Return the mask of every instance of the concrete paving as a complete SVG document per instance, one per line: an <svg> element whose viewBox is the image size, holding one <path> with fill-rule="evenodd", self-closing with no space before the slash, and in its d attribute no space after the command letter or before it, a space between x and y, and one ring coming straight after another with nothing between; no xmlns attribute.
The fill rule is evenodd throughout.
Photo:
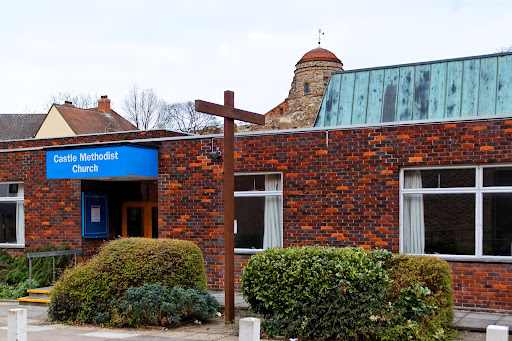
<svg viewBox="0 0 512 341"><path fill-rule="evenodd" d="M160 327L112 329L88 326L61 325L47 320L47 306L20 306L17 301L0 301L0 341L7 340L7 310L20 308L27 309L28 335L28 340L47 341L62 341L66 340L81 341L133 340L156 341L183 341L218 340L233 341L238 340L238 324L226 325L222 317L210 319L207 323L182 326L168 330ZM509 326L512 330L512 314L484 313L479 313L457 310L455 314L455 323L460 330L455 341L486 341L485 328L491 324ZM237 293L235 300L235 305L239 310L237 315L248 316L251 314L243 309L248 307L241 294ZM225 300L222 292L211 293L222 305Z"/></svg>
<svg viewBox="0 0 512 341"><path fill-rule="evenodd" d="M496 313L475 312L458 310L455 313L455 317L454 322L458 329L464 330L485 332L487 326L492 325L507 326L512 332L512 314Z"/></svg>

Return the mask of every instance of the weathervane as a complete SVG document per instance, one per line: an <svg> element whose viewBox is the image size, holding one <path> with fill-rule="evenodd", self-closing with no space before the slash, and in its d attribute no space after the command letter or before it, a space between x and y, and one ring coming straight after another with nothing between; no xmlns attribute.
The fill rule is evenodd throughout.
<svg viewBox="0 0 512 341"><path fill-rule="evenodd" d="M324 31L323 33L321 29L319 29L318 32L318 44L320 48L321 40L321 36L324 35Z"/></svg>

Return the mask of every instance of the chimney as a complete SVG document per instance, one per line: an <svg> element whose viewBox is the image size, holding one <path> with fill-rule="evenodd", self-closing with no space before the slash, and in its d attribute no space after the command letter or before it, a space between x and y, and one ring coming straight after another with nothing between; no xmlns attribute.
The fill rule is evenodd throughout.
<svg viewBox="0 0 512 341"><path fill-rule="evenodd" d="M107 95L103 95L102 94L101 99L98 100L98 111L103 111L106 113L111 113L110 106L110 102L111 102Z"/></svg>
<svg viewBox="0 0 512 341"><path fill-rule="evenodd" d="M64 104L64 106L73 107L73 105L71 101L65 101Z"/></svg>

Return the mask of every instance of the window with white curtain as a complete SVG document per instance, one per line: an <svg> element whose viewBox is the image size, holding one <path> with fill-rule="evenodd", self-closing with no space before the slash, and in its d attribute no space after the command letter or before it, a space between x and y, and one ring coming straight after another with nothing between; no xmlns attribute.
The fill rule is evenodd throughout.
<svg viewBox="0 0 512 341"><path fill-rule="evenodd" d="M244 250L258 250L282 246L282 185L281 174L265 174L256 173L252 174L235 174L235 249L240 252Z"/></svg>
<svg viewBox="0 0 512 341"><path fill-rule="evenodd" d="M0 247L9 247L24 246L24 199L23 184L19 183L0 183Z"/></svg>
<svg viewBox="0 0 512 341"><path fill-rule="evenodd" d="M440 168L418 168L402 170L400 186L401 197L400 236L400 249L402 253L417 254L432 254L443 255L447 258L486 258L512 260L512 165L480 166Z"/></svg>

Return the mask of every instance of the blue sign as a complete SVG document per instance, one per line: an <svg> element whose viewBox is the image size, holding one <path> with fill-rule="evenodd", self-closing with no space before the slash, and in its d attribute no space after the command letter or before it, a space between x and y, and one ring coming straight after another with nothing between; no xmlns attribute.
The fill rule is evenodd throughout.
<svg viewBox="0 0 512 341"><path fill-rule="evenodd" d="M109 234L109 222L108 199L108 194L88 193L82 193L82 236L85 238L107 238Z"/></svg>
<svg viewBox="0 0 512 341"><path fill-rule="evenodd" d="M124 145L120 146L107 147L66 149L50 150L46 152L46 167L47 179L66 179L77 178L75 179L110 177L151 177L156 178L158 175L158 151L154 149Z"/></svg>

